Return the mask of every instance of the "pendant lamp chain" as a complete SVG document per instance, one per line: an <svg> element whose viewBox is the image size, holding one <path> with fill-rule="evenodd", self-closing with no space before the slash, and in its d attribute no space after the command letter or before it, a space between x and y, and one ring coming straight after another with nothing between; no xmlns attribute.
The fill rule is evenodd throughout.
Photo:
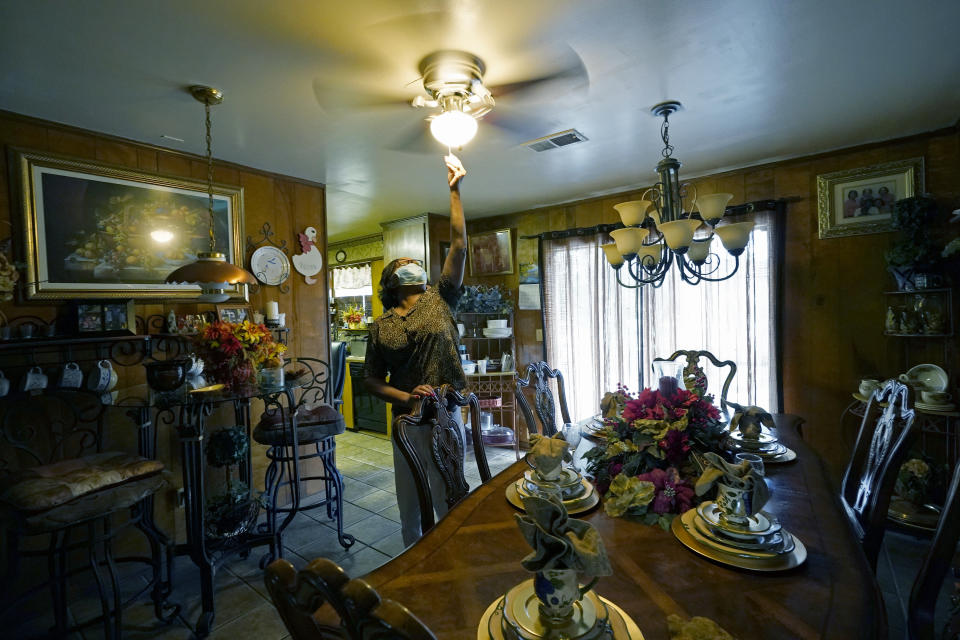
<svg viewBox="0 0 960 640"><path fill-rule="evenodd" d="M207 170L208 215L209 217L209 244L211 253L215 251L215 241L214 228L215 224L214 215L213 174L212 140L211 133L211 114L210 101L204 99L205 111Z"/></svg>
<svg viewBox="0 0 960 640"><path fill-rule="evenodd" d="M663 115L663 121L661 125L661 137L665 147L662 149L661 153L664 158L668 158L672 156L674 148L669 142L669 113L665 112Z"/></svg>

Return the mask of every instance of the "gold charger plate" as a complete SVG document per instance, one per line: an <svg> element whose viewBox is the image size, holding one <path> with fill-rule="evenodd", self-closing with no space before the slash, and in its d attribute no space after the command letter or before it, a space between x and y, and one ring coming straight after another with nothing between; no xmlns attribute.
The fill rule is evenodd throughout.
<svg viewBox="0 0 960 640"><path fill-rule="evenodd" d="M918 506L895 494L891 499L888 511L888 519L902 526L926 533L930 533L935 531L939 521L940 514L928 507Z"/></svg>
<svg viewBox="0 0 960 640"><path fill-rule="evenodd" d="M692 518L696 516L696 509L691 509L682 515L674 518L671 527L672 531L677 539L685 546L697 554L721 564L759 572L774 572L785 571L796 567L806 562L807 552L805 547L798 537L793 536L795 547L790 553L767 559L754 559L734 556L700 543L689 531L695 529Z"/></svg>
<svg viewBox="0 0 960 640"><path fill-rule="evenodd" d="M591 591L587 595L598 601L606 608L610 624L613 630L613 640L644 640L644 636L632 618L618 606L605 598ZM501 597L491 603L481 618L477 631L477 640L509 640L503 633L502 628L504 613L505 597ZM533 580L529 579L510 591L515 592L519 587L523 587L533 593Z"/></svg>
<svg viewBox="0 0 960 640"><path fill-rule="evenodd" d="M585 477L582 481L587 489L587 495L568 501L563 501L569 515L577 515L585 513L595 508L600 501L598 493ZM517 481L508 485L505 492L506 498L511 505L523 511L524 509L518 485L525 480L522 478Z"/></svg>

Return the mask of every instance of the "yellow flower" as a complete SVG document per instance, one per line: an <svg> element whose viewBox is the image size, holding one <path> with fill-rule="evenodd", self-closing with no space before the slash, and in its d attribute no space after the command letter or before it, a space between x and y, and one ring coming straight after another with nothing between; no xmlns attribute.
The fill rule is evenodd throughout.
<svg viewBox="0 0 960 640"><path fill-rule="evenodd" d="M629 477L624 474L618 474L611 483L604 504L604 510L610 517L620 517L633 507L645 507L654 499L655 487L652 482L640 480L636 477Z"/></svg>

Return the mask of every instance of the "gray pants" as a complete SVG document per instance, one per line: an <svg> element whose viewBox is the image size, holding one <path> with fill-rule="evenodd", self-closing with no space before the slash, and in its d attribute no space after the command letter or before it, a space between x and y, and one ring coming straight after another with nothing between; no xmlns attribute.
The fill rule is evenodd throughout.
<svg viewBox="0 0 960 640"><path fill-rule="evenodd" d="M395 442L393 446L396 490L401 520L403 538L405 546L410 546L422 537L419 502L412 472ZM437 521L447 513L446 492L443 480L433 461L430 447L429 426L407 428L408 437L416 451L417 455L427 468L429 488ZM461 442L465 445L465 434L459 407L452 414L459 427ZM460 465L464 465L464 460L460 459Z"/></svg>

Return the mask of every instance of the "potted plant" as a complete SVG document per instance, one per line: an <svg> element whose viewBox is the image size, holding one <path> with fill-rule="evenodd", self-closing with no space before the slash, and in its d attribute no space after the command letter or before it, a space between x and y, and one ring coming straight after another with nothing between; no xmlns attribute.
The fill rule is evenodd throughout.
<svg viewBox="0 0 960 640"><path fill-rule="evenodd" d="M886 252L885 256L889 271L897 281L898 289L902 291L911 291L917 288L916 276L922 273L927 274L933 270L940 255L934 245L930 231L936 212L936 203L931 197L917 196L896 201L891 221L899 234L893 246Z"/></svg>
<svg viewBox="0 0 960 640"><path fill-rule="evenodd" d="M351 305L349 308L341 313L342 319L349 329L360 329L364 328L363 319L363 310L357 305Z"/></svg>

